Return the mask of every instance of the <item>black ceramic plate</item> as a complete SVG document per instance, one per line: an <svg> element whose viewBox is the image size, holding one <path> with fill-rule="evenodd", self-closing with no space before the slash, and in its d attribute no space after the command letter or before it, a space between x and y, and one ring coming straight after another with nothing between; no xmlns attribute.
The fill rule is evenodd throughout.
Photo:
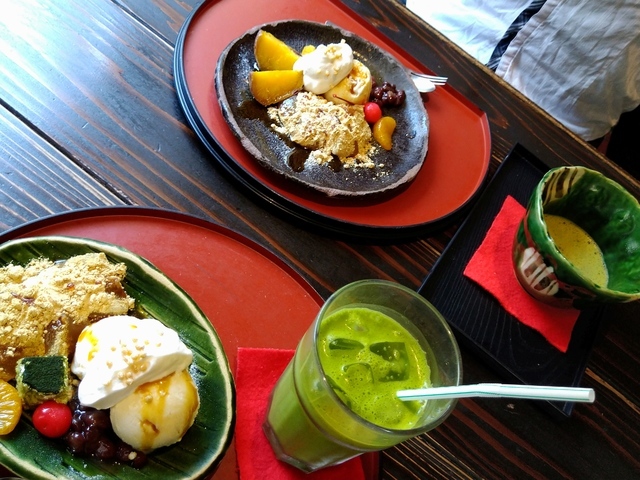
<svg viewBox="0 0 640 480"><path fill-rule="evenodd" d="M329 25L306 21L284 21L255 27L233 42L223 51L218 60L215 77L216 92L222 112L231 129L247 150L265 167L282 175L291 180L332 196L367 196L390 192L405 185L415 177L424 162L427 150L429 123L422 99L405 69L396 59L373 44L351 33ZM402 107L390 107L384 111L396 120L397 126L393 136L393 147L389 152L379 147L373 158L374 162L385 164L384 168L373 168L345 169L334 171L326 165L306 166L301 172L294 171L289 164L289 156L296 147L272 130L265 108L253 99L248 84L249 73L255 69L255 59L253 49L256 33L261 29L268 31L297 51L308 45L338 43L343 39L353 48L355 58L364 63L378 82L389 81L406 92L407 98Z"/></svg>

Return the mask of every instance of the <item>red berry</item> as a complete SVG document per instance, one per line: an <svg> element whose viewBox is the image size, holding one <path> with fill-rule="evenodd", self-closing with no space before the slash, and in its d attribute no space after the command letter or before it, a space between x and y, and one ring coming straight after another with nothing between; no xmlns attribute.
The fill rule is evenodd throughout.
<svg viewBox="0 0 640 480"><path fill-rule="evenodd" d="M382 117L382 111L380 107L377 103L371 102L367 102L364 106L364 113L365 119L369 124L373 124L377 121Z"/></svg>
<svg viewBox="0 0 640 480"><path fill-rule="evenodd" d="M32 417L33 424L36 430L43 435L50 438L56 438L65 434L70 427L72 419L72 414L70 409L66 404L62 404L49 400L38 406L35 410Z"/></svg>

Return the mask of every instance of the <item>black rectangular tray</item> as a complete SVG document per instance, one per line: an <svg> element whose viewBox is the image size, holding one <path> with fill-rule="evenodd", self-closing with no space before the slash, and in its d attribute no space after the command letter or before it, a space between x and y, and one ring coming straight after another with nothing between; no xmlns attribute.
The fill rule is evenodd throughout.
<svg viewBox="0 0 640 480"><path fill-rule="evenodd" d="M510 194L525 207L533 190L549 167L520 145L516 145L503 162L469 214L421 286L419 292L435 306L448 321L461 345L467 346L493 367L505 381L534 385L579 386L604 313L604 308L600 307L582 311L577 321L566 353L561 352L548 343L541 334L522 323L503 309L498 301L481 287L463 275L463 270L484 238L506 197ZM574 405L572 402L538 402L546 411L559 418L570 417Z"/></svg>

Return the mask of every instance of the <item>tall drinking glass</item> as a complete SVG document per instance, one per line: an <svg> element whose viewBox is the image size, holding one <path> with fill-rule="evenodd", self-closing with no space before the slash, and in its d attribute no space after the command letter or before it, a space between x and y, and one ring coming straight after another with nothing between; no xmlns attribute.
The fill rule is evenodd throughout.
<svg viewBox="0 0 640 480"><path fill-rule="evenodd" d="M363 280L345 286L334 293L322 307L317 317L299 343L294 357L278 381L272 393L264 430L278 458L308 472L341 463L362 453L381 450L432 429L444 421L454 408L457 401L450 399L402 402L394 393L402 389L459 385L462 376L460 352L452 332L441 314L427 301L414 291L398 284L381 280Z"/></svg>

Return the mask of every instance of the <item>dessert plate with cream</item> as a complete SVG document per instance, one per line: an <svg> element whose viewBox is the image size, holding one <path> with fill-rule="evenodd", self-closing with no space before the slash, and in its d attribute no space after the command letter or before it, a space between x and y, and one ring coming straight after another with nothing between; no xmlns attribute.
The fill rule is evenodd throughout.
<svg viewBox="0 0 640 480"><path fill-rule="evenodd" d="M141 318L156 318L165 326L177 332L184 345L193 352L193 359L189 367L189 372L197 387L201 401L194 423L178 443L157 449L148 454L148 463L140 469L91 457L73 455L59 439L49 439L37 433L33 426L29 412L25 413L14 431L0 438L0 463L22 477L35 480L50 479L87 479L91 478L128 480L145 478L182 479L206 478L214 472L231 443L235 418L235 389L227 358L218 335L207 317L187 293L150 262L126 249L112 244L81 238L55 235L35 237L7 241L0 246L0 265L17 264L26 266L32 259L43 258L59 261L87 253L104 252L112 263L125 263L128 271L122 284L127 294L135 299L134 316Z"/></svg>
<svg viewBox="0 0 640 480"><path fill-rule="evenodd" d="M219 57L215 77L216 93L221 110L231 129L245 148L263 167L292 181L332 197L367 197L391 193L408 185L416 176L424 163L428 147L429 121L421 96L404 67L392 56L370 42L350 32L330 25L300 20L289 20L256 26L229 44ZM378 85L387 81L406 93L406 99L401 106L383 106L384 115L392 117L396 123L391 150L387 150L375 144L371 156L371 165L346 167L339 162L319 163L307 158L309 151L274 128L274 115L269 115L270 109L257 102L251 94L248 80L251 72L256 70L254 47L256 36L260 30L268 31L297 52L302 52L305 47L347 44L353 52L353 58L365 65ZM317 128L324 130L332 127L323 125ZM314 129L313 124L305 129Z"/></svg>
<svg viewBox="0 0 640 480"><path fill-rule="evenodd" d="M408 170L420 166L414 179L383 190L354 196L363 186L351 182L347 168L335 175L328 167L321 171L332 180L341 183L332 187L345 193L332 196L302 183L302 175L286 176L261 162L245 147L251 142L256 150L270 142L277 153L282 150L280 161L290 160L294 148L286 146L287 138L272 130L267 122L267 108L252 99L247 73L258 70L251 40L243 43L240 39L276 25L270 32L295 50L343 40L342 31L351 32L343 38L377 81L390 81L408 93L413 90L407 70L432 73L431 69L376 28L339 2L322 0L310 10L307 4L290 0L272 0L269 9L255 9L249 0L207 0L187 17L177 37L174 58L174 75L177 95L187 121L195 134L209 152L211 164L261 206L315 232L365 240L403 241L439 231L462 218L485 182L491 157L491 139L487 115L449 83L421 97L417 107L409 97L402 108L414 115L427 114L427 153L422 155L425 144L406 142L421 152L413 157L396 148L402 144L404 126L412 125L412 119L405 122L392 106L382 112L394 118L398 124L392 138L394 144L388 153ZM229 103L228 112L223 112L218 97L215 73L224 51L226 58L224 62L230 82L222 93ZM227 120L234 110L240 110L245 124L253 123L254 135L242 142ZM231 45L242 46L245 57L229 57ZM399 74L380 75L386 65ZM235 69L244 71L241 79L229 74ZM371 179L371 187L381 187ZM316 28L322 35L312 36ZM333 32L329 39L325 31ZM404 134L414 136L408 129Z"/></svg>

